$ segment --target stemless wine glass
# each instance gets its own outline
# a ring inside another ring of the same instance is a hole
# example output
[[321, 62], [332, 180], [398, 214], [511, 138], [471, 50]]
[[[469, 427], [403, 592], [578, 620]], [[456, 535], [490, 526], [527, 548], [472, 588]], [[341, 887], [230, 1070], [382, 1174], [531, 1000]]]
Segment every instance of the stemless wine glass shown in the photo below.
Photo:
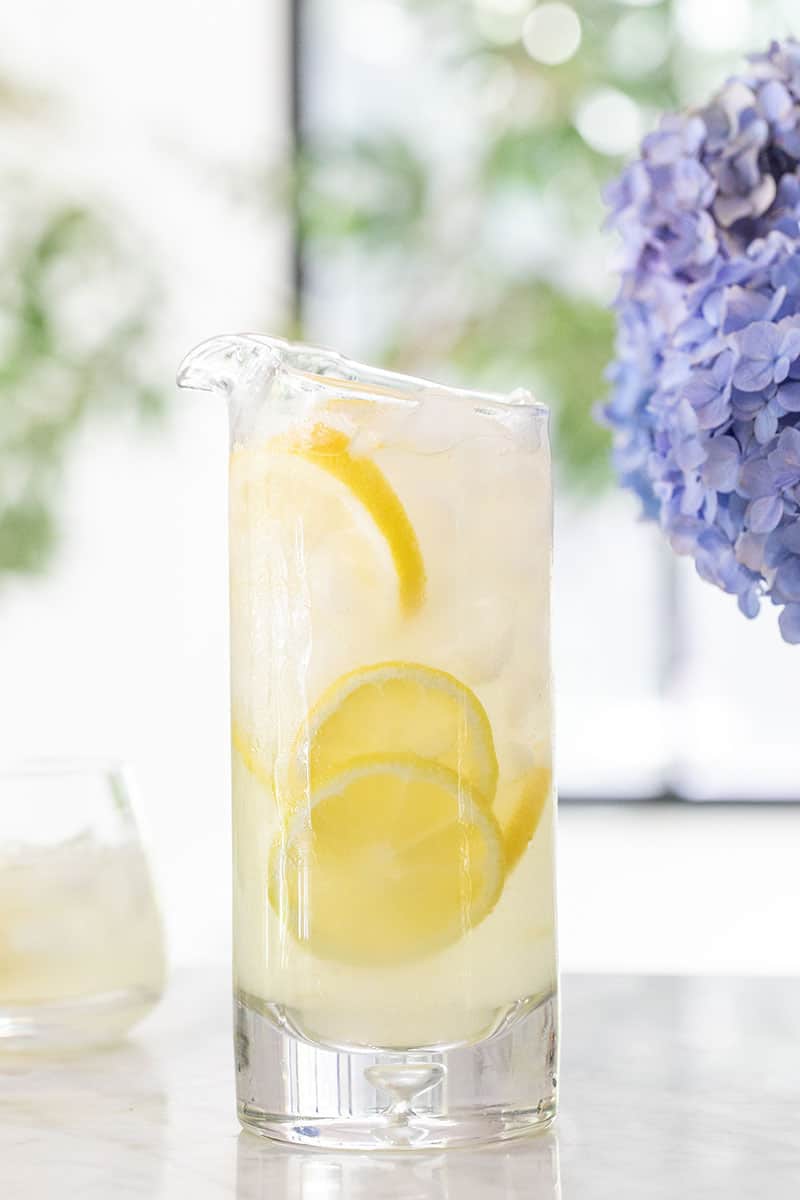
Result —
[[137, 831], [125, 773], [116, 766], [72, 762], [43, 762], [0, 770], [0, 1052], [72, 1050], [108, 1042], [120, 1037], [156, 1003], [164, 987], [164, 959], [162, 930], [148, 866]]
[[551, 492], [547, 410], [524, 391], [505, 396], [459, 391], [365, 367], [332, 353], [251, 335], [214, 338], [188, 355], [178, 375], [181, 386], [220, 391], [230, 401], [230, 552], [237, 1081], [240, 1119], [250, 1129], [291, 1142], [338, 1147], [430, 1147], [507, 1137], [549, 1124], [555, 1111], [557, 1025], [551, 728], [550, 625]]

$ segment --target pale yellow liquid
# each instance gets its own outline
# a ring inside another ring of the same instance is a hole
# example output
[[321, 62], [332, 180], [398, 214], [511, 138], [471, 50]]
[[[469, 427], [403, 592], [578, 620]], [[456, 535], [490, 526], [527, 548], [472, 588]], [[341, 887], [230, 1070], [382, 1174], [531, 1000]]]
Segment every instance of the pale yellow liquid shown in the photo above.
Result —
[[[232, 463], [231, 543], [232, 681], [233, 721], [250, 732], [278, 790], [301, 724], [320, 693], [346, 672], [377, 662], [403, 660], [450, 672], [476, 693], [490, 718], [500, 770], [498, 796], [531, 769], [551, 764], [551, 689], [549, 647], [551, 521], [549, 453], [540, 420], [522, 407], [479, 413], [469, 399], [433, 396], [415, 410], [364, 401], [331, 417], [329, 399], [304, 420], [331, 420], [355, 432], [354, 447], [373, 458], [401, 500], [419, 540], [427, 575], [425, 602], [410, 616], [397, 603], [397, 581], [386, 545], [368, 515], [344, 497], [339, 504], [330, 481], [330, 526], [305, 528], [306, 488], [315, 486], [313, 466], [300, 469], [303, 482], [278, 510], [259, 510], [257, 485], [241, 501], [243, 472], [256, 481], [271, 469], [270, 429], [234, 447]], [[305, 1036], [330, 1045], [372, 1045], [400, 1048], [474, 1041], [554, 990], [556, 973], [553, 859], [553, 796], [549, 797], [535, 832], [520, 860], [507, 872], [499, 899], [487, 916], [446, 947], [389, 965], [372, 966], [319, 957], [282, 926], [268, 899], [269, 855], [282, 821], [273, 792], [233, 751], [235, 843], [235, 969], [237, 986], [251, 1003], [280, 1013]]]
[[95, 1023], [104, 1018], [91, 1006], [100, 999], [130, 993], [154, 1000], [162, 990], [164, 971], [160, 920], [153, 898], [147, 865], [138, 845], [103, 846], [89, 838], [78, 837], [55, 846], [23, 846], [0, 853], [0, 1010], [33, 1012], [43, 1006], [72, 1005], [86, 1001], [86, 1035], [100, 1035]]

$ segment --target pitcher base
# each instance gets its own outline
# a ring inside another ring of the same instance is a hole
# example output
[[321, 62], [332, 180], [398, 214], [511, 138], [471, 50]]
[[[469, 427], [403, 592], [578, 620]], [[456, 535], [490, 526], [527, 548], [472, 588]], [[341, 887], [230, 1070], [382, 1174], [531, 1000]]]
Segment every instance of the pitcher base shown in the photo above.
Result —
[[321, 1048], [287, 1033], [239, 999], [236, 1006], [237, 1095], [239, 1120], [245, 1129], [277, 1141], [329, 1149], [379, 1150], [428, 1149], [504, 1140], [547, 1128], [556, 1115], [557, 998], [553, 995], [504, 1031], [475, 1044], [447, 1050], [406, 1053], [347, 1052]]

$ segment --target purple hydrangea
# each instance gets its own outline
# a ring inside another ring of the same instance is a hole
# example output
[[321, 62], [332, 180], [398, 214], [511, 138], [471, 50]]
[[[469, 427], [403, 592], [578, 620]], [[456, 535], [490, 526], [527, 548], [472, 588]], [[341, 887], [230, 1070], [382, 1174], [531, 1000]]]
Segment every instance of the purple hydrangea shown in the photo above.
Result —
[[791, 39], [751, 58], [744, 74], [731, 78], [704, 109], [664, 116], [658, 129], [643, 140], [640, 158], [628, 166], [606, 196], [622, 243], [616, 358], [609, 371], [612, 389], [602, 417], [614, 432], [614, 460], [622, 483], [640, 495], [646, 517], [658, 520], [674, 550], [693, 557], [700, 576], [737, 597], [742, 613], [754, 618], [764, 597], [781, 608], [780, 629], [787, 642], [800, 643], [800, 42]]

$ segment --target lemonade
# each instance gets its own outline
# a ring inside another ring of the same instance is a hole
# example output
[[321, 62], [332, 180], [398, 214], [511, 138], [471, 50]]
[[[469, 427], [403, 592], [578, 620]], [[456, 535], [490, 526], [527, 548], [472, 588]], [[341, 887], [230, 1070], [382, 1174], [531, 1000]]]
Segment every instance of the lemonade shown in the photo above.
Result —
[[[277, 1109], [301, 1116], [311, 1104], [315, 1117], [275, 1135], [307, 1140], [344, 1106], [372, 1120], [378, 1101], [343, 1095], [342, 1073], [364, 1062], [407, 1063], [434, 1052], [440, 1065], [425, 1085], [442, 1105], [444, 1071], [454, 1104], [460, 1047], [502, 1057], [503, 1040], [526, 1027], [537, 1080], [524, 1095], [528, 1125], [552, 1115], [556, 971], [553, 860], [554, 821], [549, 618], [551, 515], [547, 412], [524, 392], [509, 398], [463, 393], [362, 368], [330, 355], [263, 338], [217, 339], [190, 355], [179, 379], [187, 386], [225, 389], [231, 405], [230, 562], [235, 983], [240, 1011], [238, 1041], [240, 1113], [273, 1134]], [[522, 1108], [520, 1078], [497, 1087], [496, 1107]], [[500, 1080], [497, 1063], [479, 1069]]]
[[138, 835], [124, 773], [109, 764], [43, 761], [0, 770], [0, 806], [4, 814], [3, 835], [0, 839], [0, 1054], [72, 1050], [114, 1041], [150, 1010], [160, 997], [165, 982], [162, 928], [147, 861]]
[[[163, 983], [163, 965], [160, 955], [160, 921], [151, 896], [148, 869], [137, 846], [98, 847], [86, 839], [76, 839], [60, 846], [0, 852], [0, 1011], [66, 1003], [91, 997], [141, 992], [143, 1009], [160, 993]], [[97, 1025], [97, 1006], [87, 1014], [87, 1022]], [[124, 928], [124, 941], [118, 934]]]
[[409, 1048], [475, 1040], [497, 1026], [514, 1005], [540, 998], [554, 987], [549, 619], [550, 523], [548, 453], [529, 410], [431, 395], [411, 407], [390, 399], [345, 399], [332, 388], [296, 424], [233, 446], [230, 471], [231, 574], [237, 986], [250, 1000], [280, 1011], [295, 1029], [323, 1044]]

